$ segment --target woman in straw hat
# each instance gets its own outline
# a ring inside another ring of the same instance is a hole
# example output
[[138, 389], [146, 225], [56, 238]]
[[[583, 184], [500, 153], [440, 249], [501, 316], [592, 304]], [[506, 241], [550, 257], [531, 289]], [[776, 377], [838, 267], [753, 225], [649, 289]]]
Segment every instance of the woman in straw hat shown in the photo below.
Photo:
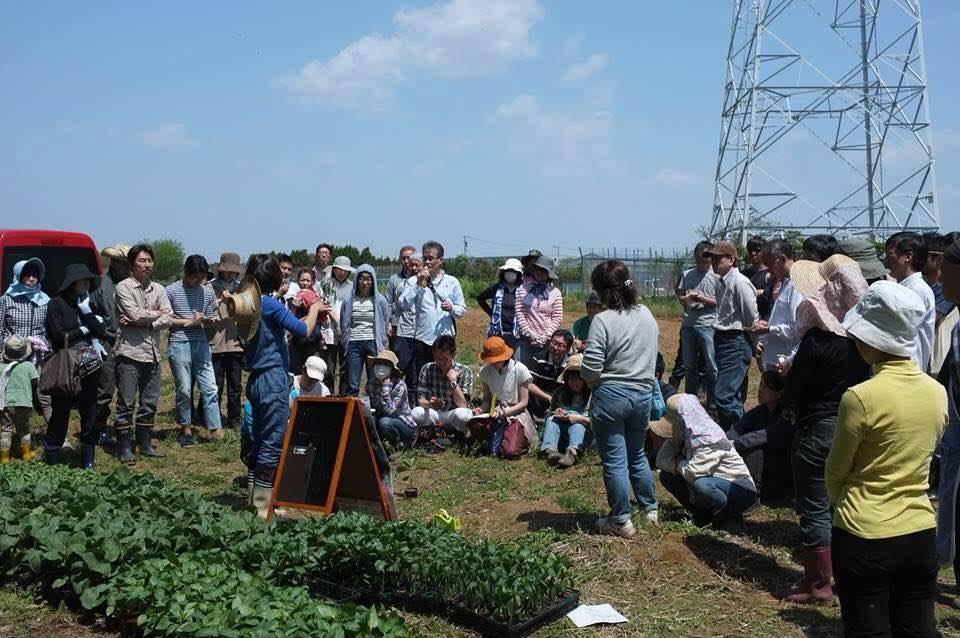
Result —
[[832, 536], [834, 574], [836, 578], [845, 636], [937, 636], [934, 608], [937, 585], [936, 519], [927, 493], [930, 461], [948, 420], [946, 392], [941, 385], [921, 371], [911, 359], [915, 351], [915, 340], [927, 310], [920, 299], [906, 288], [892, 282], [881, 281], [874, 283], [842, 323], [864, 359], [873, 366], [874, 377], [847, 390], [841, 400], [836, 430], [826, 465], [826, 487], [834, 510]]
[[250, 455], [251, 461], [248, 477], [248, 491], [250, 503], [256, 507], [260, 516], [266, 518], [286, 427], [289, 417], [288, 355], [285, 332], [301, 337], [313, 332], [322, 306], [314, 302], [304, 320], [297, 319], [271, 294], [281, 286], [283, 278], [277, 259], [265, 254], [254, 254], [248, 261], [245, 278], [235, 296], [258, 295], [260, 321], [251, 325], [251, 334], [244, 335], [245, 366], [249, 373], [245, 392], [251, 404], [253, 426]]
[[[561, 385], [553, 393], [544, 425], [544, 432], [540, 452], [550, 464], [562, 468], [569, 468], [576, 463], [584, 448], [592, 444], [593, 436], [590, 430], [589, 407], [590, 391], [580, 374], [583, 355], [577, 354], [569, 357], [558, 381]], [[560, 453], [562, 441], [566, 443], [564, 452]]]
[[391, 350], [381, 350], [372, 360], [372, 373], [368, 379], [367, 390], [371, 409], [375, 412], [376, 426], [381, 438], [395, 448], [412, 447], [416, 437], [416, 423], [413, 416], [408, 397], [408, 391], [397, 356]]
[[824, 477], [824, 467], [833, 436], [841, 397], [845, 390], [869, 377], [869, 370], [843, 326], [843, 317], [859, 300], [868, 288], [857, 263], [845, 255], [833, 255], [821, 263], [802, 260], [795, 262], [791, 270], [792, 285], [805, 297], [797, 309], [797, 333], [803, 335], [790, 369], [784, 395], [785, 414], [793, 417], [794, 431], [791, 449], [796, 508], [798, 512], [804, 571], [803, 579], [797, 587], [777, 593], [778, 597], [801, 604], [832, 601], [833, 595], [831, 584], [830, 509]]
[[746, 465], [722, 429], [708, 415], [697, 396], [688, 394], [675, 394], [668, 399], [665, 418], [650, 423], [651, 431], [657, 436], [653, 439], [663, 441], [656, 458], [662, 484], [693, 516], [694, 522], [700, 525], [712, 524], [715, 529], [739, 534], [743, 527], [742, 515], [757, 500], [757, 488]]
[[609, 515], [596, 520], [599, 531], [629, 538], [637, 533], [631, 521], [631, 493], [636, 499], [646, 521], [655, 525], [658, 518], [653, 475], [644, 449], [654, 386], [657, 356], [658, 325], [650, 311], [638, 301], [637, 290], [625, 265], [618, 260], [609, 260], [595, 266], [590, 281], [607, 309], [593, 317], [580, 373], [591, 389], [591, 423], [603, 467], [603, 478], [610, 510]]

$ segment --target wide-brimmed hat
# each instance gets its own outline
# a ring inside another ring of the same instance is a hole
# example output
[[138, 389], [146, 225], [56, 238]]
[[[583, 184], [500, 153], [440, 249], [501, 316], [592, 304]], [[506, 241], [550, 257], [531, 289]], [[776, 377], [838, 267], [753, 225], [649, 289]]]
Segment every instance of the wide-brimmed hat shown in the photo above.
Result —
[[550, 279], [554, 280], [558, 278], [554, 267], [555, 265], [553, 259], [544, 255], [540, 255], [532, 264], [532, 266], [546, 270]]
[[574, 354], [576, 355], [569, 356], [567, 360], [564, 368], [557, 380], [561, 384], [565, 382], [566, 375], [571, 371], [579, 373], [582, 367], [583, 355], [581, 354]]
[[736, 247], [732, 242], [726, 240], [722, 240], [716, 242], [712, 247], [702, 253], [702, 255], [706, 257], [725, 256], [736, 258], [738, 255]]
[[132, 247], [125, 244], [115, 244], [115, 245], [107, 247], [102, 250], [101, 255], [111, 259], [127, 260], [129, 252]]
[[839, 247], [842, 252], [857, 262], [861, 269], [864, 278], [869, 280], [882, 278], [886, 276], [888, 271], [879, 258], [877, 251], [873, 244], [864, 238], [855, 237], [851, 237], [840, 242]]
[[327, 364], [321, 357], [314, 355], [307, 358], [304, 364], [305, 373], [309, 377], [317, 381], [322, 381], [326, 375], [327, 371]]
[[77, 281], [90, 280], [90, 293], [99, 287], [101, 279], [100, 276], [94, 273], [84, 264], [75, 263], [67, 266], [64, 273], [64, 276], [57, 294], [62, 294], [71, 288]]
[[509, 360], [513, 355], [513, 349], [509, 347], [501, 337], [497, 336], [488, 337], [483, 343], [480, 359], [485, 363], [490, 364]]
[[387, 364], [392, 367], [392, 373], [403, 374], [399, 367], [399, 360], [395, 353], [388, 349], [384, 349], [375, 356], [371, 358], [374, 363], [378, 362]]
[[542, 256], [542, 252], [536, 249], [531, 249], [526, 256], [520, 258], [520, 262], [525, 269], [529, 264], [537, 259]]
[[523, 270], [523, 265], [520, 260], [515, 258], [511, 258], [506, 260], [504, 264], [498, 268], [498, 271], [514, 271], [518, 273], [522, 274]]
[[259, 327], [261, 315], [262, 294], [259, 284], [253, 276], [248, 276], [243, 278], [235, 292], [224, 291], [223, 300], [227, 307], [228, 315], [236, 321], [238, 329], [239, 336], [246, 341], [251, 340], [256, 334]]
[[882, 280], [872, 284], [856, 306], [846, 314], [843, 325], [848, 334], [878, 350], [895, 356], [910, 357], [915, 354], [917, 336], [926, 312], [923, 302], [917, 294], [902, 285], [890, 281]]
[[27, 360], [32, 354], [32, 348], [28, 340], [16, 335], [10, 335], [4, 340], [2, 357], [5, 362], [17, 362]]
[[229, 272], [238, 274], [242, 274], [245, 270], [241, 262], [239, 254], [231, 252], [228, 252], [221, 254], [219, 262], [212, 267], [213, 272]]
[[602, 306], [603, 304], [598, 293], [594, 291], [591, 291], [586, 298], [585, 303], [588, 306], [593, 305]]
[[821, 263], [807, 260], [797, 260], [790, 269], [790, 278], [793, 285], [803, 296], [808, 297], [826, 283], [834, 273], [844, 267], [857, 264], [854, 260], [845, 255], [837, 254], [831, 256]]
[[346, 256], [337, 256], [331, 266], [331, 268], [336, 268], [352, 273], [356, 272], [356, 269], [352, 267], [350, 258]]
[[673, 395], [666, 399], [666, 412], [663, 418], [649, 422], [649, 428], [653, 433], [662, 438], [667, 439], [673, 438], [675, 433], [681, 429], [681, 418], [679, 412], [679, 402], [682, 395], [678, 393]]

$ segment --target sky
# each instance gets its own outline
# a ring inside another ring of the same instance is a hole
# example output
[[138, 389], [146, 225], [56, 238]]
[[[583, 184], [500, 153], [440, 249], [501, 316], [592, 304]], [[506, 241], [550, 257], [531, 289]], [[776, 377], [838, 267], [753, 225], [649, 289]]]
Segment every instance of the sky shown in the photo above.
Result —
[[[370, 247], [378, 254], [394, 254], [401, 245], [439, 239], [449, 256], [461, 253], [465, 234], [470, 255], [507, 255], [537, 247], [550, 254], [571, 255], [597, 248], [681, 250], [697, 240], [697, 228], [709, 223], [732, 2], [720, 0], [611, 1], [600, 3], [494, 0], [237, 3], [37, 2], [0, 2], [0, 226], [84, 230], [101, 246], [160, 237], [178, 237], [188, 253], [286, 251], [326, 242]], [[960, 228], [960, 83], [956, 82], [960, 7], [955, 0], [923, 2], [926, 62], [943, 228]], [[821, 33], [804, 45], [816, 49]]]

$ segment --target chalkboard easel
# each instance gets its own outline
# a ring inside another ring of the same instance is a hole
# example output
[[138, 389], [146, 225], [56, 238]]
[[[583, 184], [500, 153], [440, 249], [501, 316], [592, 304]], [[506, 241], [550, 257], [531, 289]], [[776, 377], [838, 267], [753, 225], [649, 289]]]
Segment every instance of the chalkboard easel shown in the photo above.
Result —
[[360, 511], [388, 521], [396, 518], [391, 496], [387, 492], [376, 460], [374, 446], [382, 446], [377, 438], [373, 442], [360, 400], [354, 398], [300, 397], [295, 401], [285, 435], [268, 514], [268, 521], [276, 507], [305, 510], [329, 514], [338, 511]]

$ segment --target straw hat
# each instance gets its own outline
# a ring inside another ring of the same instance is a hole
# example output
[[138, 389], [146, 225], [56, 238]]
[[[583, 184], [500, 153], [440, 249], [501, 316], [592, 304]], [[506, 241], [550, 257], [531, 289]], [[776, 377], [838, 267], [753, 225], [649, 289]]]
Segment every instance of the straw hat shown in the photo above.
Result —
[[15, 362], [24, 361], [31, 357], [32, 353], [32, 348], [28, 340], [16, 335], [11, 335], [4, 340], [2, 357], [5, 362]]
[[392, 373], [401, 374], [403, 373], [399, 368], [399, 360], [395, 353], [394, 353], [388, 349], [386, 349], [379, 352], [376, 356], [371, 358], [374, 363], [384, 363], [390, 365], [392, 368]]
[[790, 278], [793, 285], [803, 296], [807, 297], [824, 285], [831, 276], [841, 268], [853, 265], [858, 265], [856, 261], [845, 255], [836, 254], [820, 263], [807, 260], [797, 260], [792, 266], [790, 272]]
[[662, 438], [669, 439], [674, 437], [674, 433], [680, 431], [681, 427], [681, 418], [678, 409], [681, 394], [677, 393], [666, 399], [666, 413], [664, 417], [654, 421], [650, 421], [649, 428], [653, 433]]
[[125, 244], [116, 244], [112, 246], [104, 248], [101, 253], [104, 256], [111, 259], [127, 260], [129, 251], [132, 247]]
[[493, 336], [487, 338], [483, 343], [480, 357], [483, 362], [489, 364], [496, 363], [509, 360], [513, 355], [513, 349], [508, 346], [500, 336]]
[[251, 276], [246, 276], [241, 282], [236, 292], [231, 293], [227, 290], [222, 295], [227, 308], [228, 315], [236, 321], [240, 337], [246, 341], [252, 340], [258, 331], [261, 315], [262, 294], [258, 282]]
[[561, 384], [565, 382], [566, 375], [569, 371], [580, 372], [582, 366], [583, 356], [582, 354], [576, 354], [569, 357], [563, 370], [557, 380]]

